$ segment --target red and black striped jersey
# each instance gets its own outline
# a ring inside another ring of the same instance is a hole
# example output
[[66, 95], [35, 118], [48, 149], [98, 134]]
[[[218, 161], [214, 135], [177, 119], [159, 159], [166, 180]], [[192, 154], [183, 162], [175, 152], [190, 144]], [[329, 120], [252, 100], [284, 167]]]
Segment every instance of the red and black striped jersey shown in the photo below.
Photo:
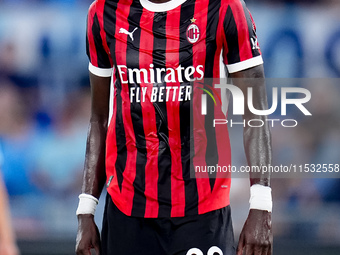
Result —
[[[230, 145], [227, 126], [220, 126], [213, 129], [208, 127], [213, 118], [226, 118], [223, 107], [213, 108], [213, 115], [201, 115], [200, 98], [204, 90], [195, 88], [210, 88], [203, 83], [206, 78], [218, 78], [225, 72], [234, 73], [263, 63], [257, 40], [255, 24], [244, 2], [239, 0], [171, 0], [167, 3], [157, 4], [144, 0], [97, 0], [91, 6], [88, 13], [87, 36], [87, 53], [90, 59], [89, 70], [95, 75], [112, 78], [111, 114], [106, 141], [106, 166], [108, 191], [117, 207], [125, 214], [140, 217], [179, 217], [204, 213], [227, 206], [229, 202], [230, 178], [200, 178], [189, 178], [194, 169], [194, 165], [231, 165]], [[227, 103], [226, 94], [219, 92], [220, 102]], [[192, 109], [197, 107], [197, 111], [193, 113]], [[204, 174], [198, 177], [210, 177]]]

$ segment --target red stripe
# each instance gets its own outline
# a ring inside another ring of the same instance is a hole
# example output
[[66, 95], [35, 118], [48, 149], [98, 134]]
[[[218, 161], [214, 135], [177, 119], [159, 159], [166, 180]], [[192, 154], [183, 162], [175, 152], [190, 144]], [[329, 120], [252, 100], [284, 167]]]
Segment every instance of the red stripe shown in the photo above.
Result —
[[[229, 204], [230, 178], [230, 174], [226, 174], [218, 172], [216, 176], [214, 187], [209, 197], [210, 203], [205, 207], [201, 213], [209, 212], [208, 210], [216, 209], [224, 207]], [[231, 154], [229, 137], [228, 133], [228, 129], [226, 125], [217, 125], [215, 128], [216, 141], [217, 147], [217, 152], [219, 156], [218, 165], [223, 167], [224, 166], [228, 167], [231, 163]], [[221, 77], [220, 71], [221, 57], [221, 50], [224, 43], [226, 47], [225, 35], [223, 25], [223, 23], [227, 8], [222, 7], [228, 6], [222, 1], [219, 15], [220, 19], [217, 30], [217, 49], [215, 53], [214, 60], [213, 76], [217, 78]], [[217, 101], [217, 104], [214, 109], [214, 119], [225, 119], [226, 117], [222, 111], [222, 106], [221, 101]], [[214, 79], [214, 84], [220, 83], [220, 79]], [[221, 91], [222, 90], [219, 89], [213, 90], [221, 95]]]
[[239, 47], [240, 61], [243, 61], [249, 59], [253, 57], [252, 54], [251, 45], [249, 35], [249, 31], [247, 21], [241, 1], [234, 1], [230, 6], [237, 26], [238, 36]]
[[[219, 166], [231, 164], [231, 155], [229, 138], [227, 125], [218, 125], [215, 127], [217, 147], [219, 155], [224, 155], [224, 157], [219, 157], [219, 163], [218, 161]], [[214, 77], [218, 78], [222, 75], [220, 73], [220, 69], [221, 61], [221, 50], [223, 42], [225, 33], [223, 31], [223, 21], [218, 24], [217, 43], [217, 49], [215, 53], [214, 60], [214, 64], [213, 73]], [[214, 93], [218, 93], [217, 97], [220, 99], [215, 107], [214, 114], [214, 119], [222, 119], [227, 118], [222, 111], [221, 93], [221, 89], [214, 89]], [[226, 12], [226, 8], [221, 8], [220, 13], [220, 17], [224, 17]], [[214, 84], [220, 84], [220, 79], [214, 79]], [[222, 6], [224, 6], [223, 1], [222, 2]], [[221, 82], [226, 82], [225, 80]]]
[[93, 25], [94, 17], [96, 13], [96, 3], [98, 2], [93, 2], [89, 9], [88, 15], [87, 32], [88, 39], [89, 45], [90, 60], [91, 64], [97, 67], [98, 67], [97, 51], [96, 50], [95, 43], [92, 31]]
[[[216, 176], [215, 184], [210, 197], [212, 209], [218, 209], [226, 206], [230, 204], [229, 196], [231, 180], [231, 174], [229, 173], [218, 172]], [[228, 130], [227, 125], [216, 125], [215, 130], [217, 147], [217, 151], [219, 156], [218, 166], [224, 167], [223, 166], [227, 167], [231, 165], [231, 151]], [[222, 105], [218, 101], [214, 111], [214, 119], [223, 119], [227, 117], [224, 114], [221, 109]]]
[[[226, 56], [228, 51], [227, 44], [224, 31], [224, 27], [223, 24], [227, 9], [226, 7], [227, 5], [226, 0], [222, 0], [221, 2], [221, 6], [219, 12], [219, 19], [217, 29], [216, 38], [216, 42], [217, 48], [215, 58], [215, 65], [218, 60], [219, 65], [220, 63], [221, 65], [220, 60], [221, 50], [223, 50], [222, 55], [223, 53], [223, 57]], [[218, 69], [218, 73], [215, 73], [214, 71], [214, 77], [220, 77], [219, 71]]]
[[[216, 178], [213, 190], [211, 190], [208, 173], [196, 173], [196, 177], [199, 199], [199, 205], [198, 210], [200, 215], [215, 209], [221, 208], [229, 204], [229, 197], [230, 179], [226, 178]], [[201, 97], [202, 91], [196, 89], [194, 92], [193, 104], [196, 108], [194, 111], [194, 139], [195, 147], [194, 166], [206, 166], [205, 156], [206, 154], [207, 138], [205, 132], [205, 118], [201, 114]], [[214, 130], [216, 131], [217, 150], [220, 156], [218, 164], [223, 166], [230, 164], [230, 152], [228, 132], [227, 127], [221, 125]], [[223, 33], [223, 21], [218, 25], [217, 42], [217, 49], [214, 58], [214, 62], [213, 77], [220, 77], [220, 56], [222, 45], [224, 40]], [[207, 14], [208, 6], [203, 6], [204, 3], [196, 4], [195, 13], [196, 24], [200, 27], [207, 28]], [[201, 61], [205, 61], [205, 42], [203, 42], [198, 45], [194, 43], [193, 52], [195, 52], [194, 61], [194, 66], [197, 66]], [[221, 110], [221, 105], [219, 101], [217, 101], [217, 106], [215, 106], [215, 118], [223, 119], [225, 117]], [[226, 12], [225, 10], [221, 10], [219, 14], [224, 16]], [[204, 9], [205, 11], [198, 13], [203, 16], [198, 16], [197, 11]], [[202, 39], [207, 36], [201, 32]], [[221, 177], [219, 174], [217, 177]]]
[[[219, 78], [220, 76], [220, 60], [221, 50], [220, 46], [222, 46], [218, 44], [218, 43], [217, 41], [217, 46], [214, 57], [213, 75], [214, 78]], [[220, 96], [218, 94], [218, 96], [220, 100]], [[214, 80], [215, 82], [215, 79]]]
[[[216, 209], [224, 207], [229, 204], [229, 193], [230, 189], [231, 175], [219, 172], [218, 171], [216, 178], [213, 190], [210, 198], [212, 202], [213, 209]], [[231, 151], [229, 138], [228, 129], [227, 125], [216, 125], [215, 130], [217, 150], [219, 156], [218, 165], [223, 167], [224, 166], [228, 167], [231, 163]], [[213, 68], [214, 77], [221, 77], [220, 70], [221, 60], [221, 49], [225, 33], [218, 33], [217, 46], [217, 50], [214, 57], [214, 70]], [[214, 119], [225, 119], [226, 117], [222, 111], [222, 102], [217, 100], [217, 104], [214, 109]], [[220, 84], [220, 79], [214, 79], [214, 84]], [[222, 97], [220, 88], [215, 90]], [[225, 15], [225, 11], [220, 12], [224, 13], [223, 18]]]
[[113, 63], [112, 60], [110, 53], [110, 50], [108, 46], [106, 36], [106, 32], [104, 28], [104, 22], [103, 18], [104, 14], [104, 10], [105, 2], [107, 1], [98, 1], [97, 8], [98, 12], [97, 14], [99, 22], [100, 28], [100, 33], [102, 41], [103, 46], [108, 56], [110, 56], [109, 60], [110, 58], [111, 67]]
[[[195, 154], [193, 160], [194, 166], [206, 166], [205, 158], [206, 152], [207, 142], [207, 138], [205, 132], [205, 118], [201, 114], [201, 98], [202, 90], [194, 89], [193, 104], [194, 110], [193, 108], [194, 118], [193, 116]], [[196, 19], [195, 24], [199, 27], [200, 31], [200, 36], [199, 41], [193, 44], [193, 64], [195, 67], [199, 65], [205, 66], [206, 50], [206, 37], [207, 17], [209, 1], [196, 1], [194, 18]], [[199, 201], [198, 206], [198, 210], [199, 214], [208, 211], [209, 205], [208, 199], [210, 194], [211, 194], [210, 189], [211, 190], [207, 172], [202, 174], [196, 175], [196, 179], [198, 192], [198, 197]]]
[[[142, 91], [140, 97], [142, 109], [144, 130], [146, 142], [147, 156], [147, 160], [145, 168], [145, 194], [146, 200], [145, 217], [157, 217], [159, 209], [158, 198], [158, 163], [159, 141], [157, 134], [155, 109], [151, 101], [151, 94], [153, 85], [150, 81], [150, 75], [148, 78], [149, 83], [141, 83], [139, 88], [146, 88], [147, 94], [143, 102]], [[144, 68], [148, 70], [153, 60], [152, 54], [153, 50], [153, 22], [148, 22], [153, 19], [153, 13], [143, 9], [143, 11], [140, 22], [141, 28], [140, 40], [139, 69]]]
[[[127, 215], [131, 215], [133, 205], [134, 189], [133, 183], [136, 176], [136, 158], [137, 154], [135, 136], [132, 124], [130, 108], [130, 102], [128, 86], [126, 84], [122, 84], [122, 89], [121, 93], [122, 101], [122, 114], [126, 138], [127, 154], [126, 166], [123, 175], [122, 190], [120, 193], [118, 185], [111, 185], [112, 198], [119, 209]], [[119, 29], [122, 28], [129, 30], [129, 25], [127, 20], [130, 10], [130, 5], [132, 4], [132, 0], [127, 1], [120, 1], [118, 4], [116, 14], [117, 18], [116, 23], [115, 37], [120, 39], [116, 41], [116, 61], [117, 65], [126, 65], [126, 59], [127, 37], [125, 34], [119, 34]], [[126, 73], [124, 79], [127, 80]]]
[[[171, 154], [171, 201], [172, 205], [171, 210], [171, 217], [183, 217], [185, 214], [185, 190], [183, 176], [181, 153], [180, 119], [180, 102], [177, 100], [174, 101], [170, 100], [166, 103], [167, 109], [168, 126], [169, 138], [169, 142]], [[166, 32], [167, 43], [166, 52], [166, 66], [174, 69], [179, 66], [179, 52], [180, 42], [179, 38], [180, 16], [180, 6], [168, 13], [166, 24], [167, 29]], [[180, 88], [180, 82], [170, 83], [169, 86], [178, 86], [176, 96]], [[172, 98], [174, 94], [170, 93], [170, 98]]]

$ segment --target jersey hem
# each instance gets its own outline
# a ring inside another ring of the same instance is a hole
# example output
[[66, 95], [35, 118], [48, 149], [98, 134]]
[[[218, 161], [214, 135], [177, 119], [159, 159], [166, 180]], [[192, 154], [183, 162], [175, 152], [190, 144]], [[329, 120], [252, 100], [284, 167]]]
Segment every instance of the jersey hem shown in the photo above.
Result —
[[163, 3], [153, 3], [148, 0], [140, 0], [140, 2], [143, 7], [144, 8], [152, 12], [164, 12], [172, 10], [176, 8], [182, 4], [188, 0], [178, 0], [180, 1], [175, 0], [171, 0], [167, 2]]
[[261, 55], [254, 57], [250, 59], [233, 64], [227, 65], [228, 71], [229, 73], [233, 73], [247, 69], [253, 67], [263, 64], [263, 60]]
[[195, 213], [186, 214], [182, 216], [170, 216], [166, 217], [162, 216], [148, 217], [144, 215], [140, 215], [131, 213], [131, 211], [126, 211], [122, 205], [121, 200], [120, 202], [117, 198], [116, 200], [117, 194], [115, 195], [113, 190], [109, 187], [107, 191], [112, 201], [120, 212], [121, 212], [127, 216], [131, 217], [140, 218], [145, 218], [154, 219], [159, 218], [157, 219], [166, 218], [182, 218], [190, 216], [201, 215], [214, 211], [221, 209], [225, 207], [230, 206], [230, 202], [229, 193], [228, 194], [227, 199], [224, 199], [219, 202], [214, 204], [214, 205], [199, 211]]
[[100, 68], [95, 66], [90, 63], [89, 62], [89, 66], [88, 68], [91, 73], [97, 76], [102, 77], [111, 77], [113, 68]]

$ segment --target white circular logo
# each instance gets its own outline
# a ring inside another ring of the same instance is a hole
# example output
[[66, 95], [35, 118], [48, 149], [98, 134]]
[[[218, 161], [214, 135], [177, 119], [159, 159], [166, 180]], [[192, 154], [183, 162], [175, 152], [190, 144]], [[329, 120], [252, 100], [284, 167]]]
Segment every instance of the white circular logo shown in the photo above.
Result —
[[187, 29], [186, 33], [187, 39], [190, 43], [193, 43], [197, 42], [200, 36], [200, 32], [199, 27], [195, 24], [190, 24]]

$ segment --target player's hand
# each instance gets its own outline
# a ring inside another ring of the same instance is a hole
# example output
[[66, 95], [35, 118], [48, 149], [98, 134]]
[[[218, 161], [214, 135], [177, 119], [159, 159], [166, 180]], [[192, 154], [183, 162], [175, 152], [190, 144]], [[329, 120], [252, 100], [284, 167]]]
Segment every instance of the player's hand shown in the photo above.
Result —
[[76, 254], [79, 255], [91, 255], [91, 249], [95, 249], [96, 255], [100, 255], [100, 249], [101, 251], [100, 242], [100, 237], [98, 228], [95, 223], [94, 220], [94, 216], [89, 214], [84, 214], [86, 215], [79, 215], [78, 218], [78, 230], [76, 242]]
[[251, 209], [248, 216], [240, 235], [239, 242], [237, 249], [237, 255], [272, 255], [272, 242], [273, 240], [271, 222], [271, 213], [266, 211]]

